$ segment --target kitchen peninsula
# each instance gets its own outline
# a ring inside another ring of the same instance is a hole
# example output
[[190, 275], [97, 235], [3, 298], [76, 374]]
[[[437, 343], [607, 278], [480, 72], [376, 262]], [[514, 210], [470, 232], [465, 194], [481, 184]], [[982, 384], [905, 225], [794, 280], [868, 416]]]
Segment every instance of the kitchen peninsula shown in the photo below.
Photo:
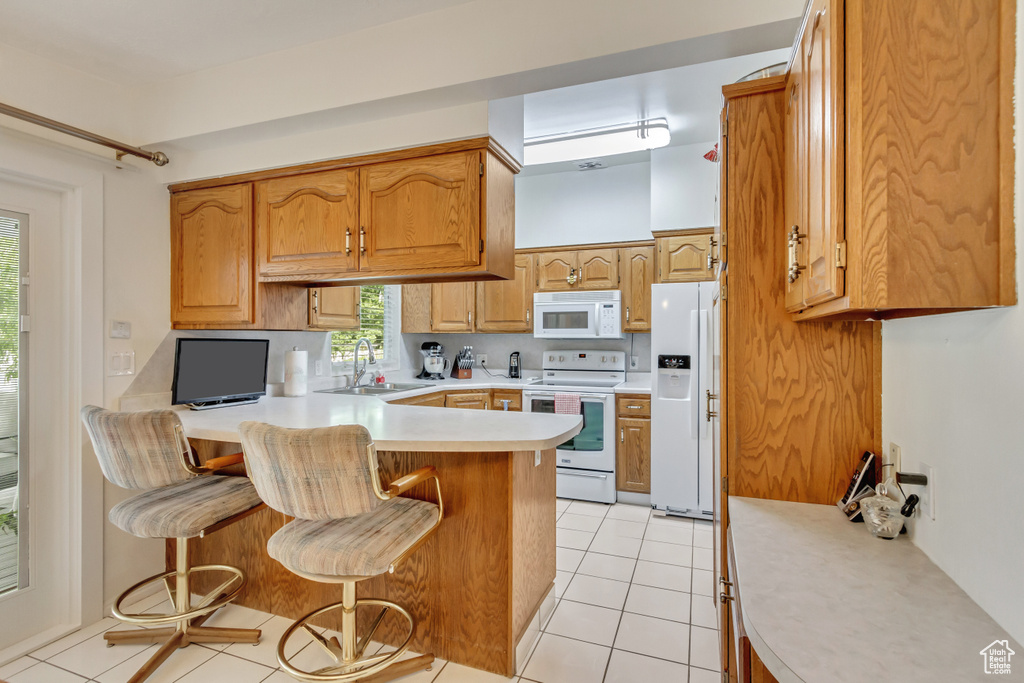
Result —
[[[303, 428], [362, 423], [373, 435], [385, 483], [429, 464], [439, 471], [445, 516], [438, 532], [392, 573], [359, 583], [359, 595], [393, 600], [409, 609], [418, 623], [410, 649], [511, 677], [522, 663], [539, 631], [539, 623], [554, 608], [555, 546], [555, 447], [580, 432], [582, 419], [576, 416], [447, 409], [389, 404], [375, 397], [315, 393], [299, 398], [265, 397], [258, 404], [205, 411], [179, 410], [189, 440], [203, 459], [238, 450], [238, 424], [249, 419], [287, 427]], [[195, 563], [227, 563], [244, 569], [250, 581], [237, 603], [293, 619], [340, 598], [340, 586], [310, 582], [293, 574], [266, 555], [266, 539], [289, 520], [282, 514], [267, 508], [207, 537], [190, 541]], [[388, 615], [374, 638], [394, 645], [400, 638], [400, 623]], [[424, 485], [411, 490], [411, 496], [431, 500], [433, 493]], [[389, 401], [423, 392], [390, 393]], [[173, 567], [173, 546], [168, 544], [168, 560]], [[324, 622], [323, 626], [338, 629], [340, 624]]]

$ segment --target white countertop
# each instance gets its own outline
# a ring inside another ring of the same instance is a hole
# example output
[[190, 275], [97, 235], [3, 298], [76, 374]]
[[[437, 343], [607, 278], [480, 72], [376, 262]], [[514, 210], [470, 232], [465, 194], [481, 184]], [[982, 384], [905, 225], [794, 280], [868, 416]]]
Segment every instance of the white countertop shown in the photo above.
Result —
[[[862, 523], [850, 523], [836, 506], [783, 502], [729, 496], [729, 515], [743, 623], [754, 650], [780, 683], [883, 680], [896, 681], [982, 681], [992, 679], [984, 673], [981, 650], [996, 640], [1008, 640], [1010, 648], [1021, 654], [1024, 650], [927, 556], [904, 536], [890, 541], [873, 538]], [[1024, 665], [1011, 660], [1015, 673]]]
[[627, 373], [627, 380], [614, 388], [616, 394], [651, 394], [652, 388], [652, 377], [651, 373]]
[[[175, 405], [188, 437], [231, 442], [238, 442], [238, 424], [249, 419], [291, 428], [305, 428], [347, 424], [362, 424], [369, 430], [379, 450], [406, 450], [452, 452], [538, 450], [553, 448], [579, 433], [583, 422], [579, 416], [390, 405], [379, 396], [356, 396], [312, 392], [302, 397], [264, 397], [256, 404], [195, 411]], [[467, 380], [446, 380], [431, 382], [429, 387], [383, 395], [387, 401], [442, 390], [506, 388], [524, 388], [530, 381], [488, 377], [474, 370], [475, 378]], [[389, 381], [428, 383], [424, 380], [388, 376]]]

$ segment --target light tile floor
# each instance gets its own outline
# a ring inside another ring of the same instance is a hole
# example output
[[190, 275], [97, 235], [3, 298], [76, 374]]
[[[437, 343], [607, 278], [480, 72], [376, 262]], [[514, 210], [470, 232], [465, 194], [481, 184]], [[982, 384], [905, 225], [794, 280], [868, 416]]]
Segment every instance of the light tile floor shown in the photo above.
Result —
[[[512, 679], [437, 660], [432, 670], [400, 679], [407, 683], [499, 683], [503, 681], [546, 683], [711, 683], [719, 681], [717, 614], [713, 600], [712, 529], [708, 522], [652, 516], [648, 508], [621, 504], [611, 506], [558, 499], [557, 504], [557, 547], [556, 606], [529, 658]], [[211, 626], [263, 629], [260, 645], [194, 645], [175, 653], [149, 680], [154, 683], [287, 683], [293, 680], [277, 667], [276, 644], [290, 620], [230, 604], [207, 622]], [[156, 645], [123, 645], [107, 648], [101, 634], [114, 627], [125, 628], [112, 618], [103, 619], [0, 668], [0, 680], [12, 683], [123, 683], [154, 653]], [[297, 664], [316, 668], [330, 663], [325, 654], [308, 637], [300, 643]], [[163, 610], [161, 593], [135, 604], [143, 611]]]

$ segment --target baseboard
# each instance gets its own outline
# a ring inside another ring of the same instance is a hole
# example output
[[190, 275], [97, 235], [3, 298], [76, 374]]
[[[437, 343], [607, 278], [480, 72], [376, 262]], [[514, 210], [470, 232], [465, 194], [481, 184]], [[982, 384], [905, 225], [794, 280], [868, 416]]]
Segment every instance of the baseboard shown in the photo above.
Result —
[[649, 494], [621, 491], [616, 491], [617, 502], [621, 503], [651, 507], [651, 499]]

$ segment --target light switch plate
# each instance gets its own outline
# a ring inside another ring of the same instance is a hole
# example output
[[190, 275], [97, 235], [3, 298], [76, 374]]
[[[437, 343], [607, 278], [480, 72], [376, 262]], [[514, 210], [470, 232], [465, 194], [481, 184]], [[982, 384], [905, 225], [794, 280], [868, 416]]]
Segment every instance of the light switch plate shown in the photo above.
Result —
[[111, 320], [109, 334], [110, 338], [128, 339], [131, 338], [131, 326], [130, 322], [125, 321]]
[[314, 360], [314, 372], [315, 376], [323, 376], [323, 360]]
[[890, 442], [889, 447], [888, 459], [883, 459], [883, 464], [891, 464], [894, 466], [891, 472], [884, 472], [882, 476], [883, 480], [889, 476], [894, 476], [894, 473], [902, 471], [901, 466], [901, 449], [899, 445], [893, 442]]
[[111, 352], [108, 356], [108, 367], [107, 376], [127, 376], [135, 374], [135, 355], [134, 351], [124, 351], [122, 352]]

